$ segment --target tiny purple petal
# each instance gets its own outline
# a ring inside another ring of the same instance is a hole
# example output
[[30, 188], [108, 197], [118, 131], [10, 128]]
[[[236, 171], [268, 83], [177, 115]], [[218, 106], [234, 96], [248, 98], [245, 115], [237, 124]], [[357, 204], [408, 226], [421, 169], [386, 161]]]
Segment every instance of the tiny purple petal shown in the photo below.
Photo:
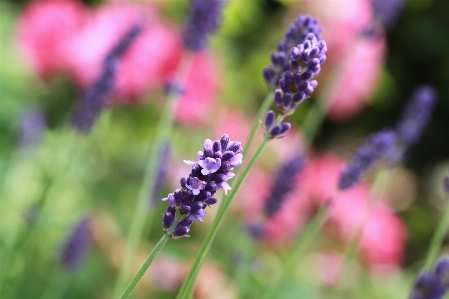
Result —
[[200, 170], [203, 175], [207, 175], [211, 173], [214, 173], [220, 168], [221, 164], [221, 159], [217, 158], [218, 159], [209, 158], [209, 157], [204, 160], [202, 160], [198, 161], [198, 164], [204, 169]]

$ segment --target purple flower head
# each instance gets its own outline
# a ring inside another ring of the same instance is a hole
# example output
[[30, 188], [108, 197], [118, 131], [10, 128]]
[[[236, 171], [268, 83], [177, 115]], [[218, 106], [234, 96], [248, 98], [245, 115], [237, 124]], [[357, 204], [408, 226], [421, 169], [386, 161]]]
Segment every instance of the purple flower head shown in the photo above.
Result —
[[346, 167], [342, 172], [339, 183], [339, 189], [342, 190], [349, 188], [360, 181], [361, 177], [377, 160], [386, 155], [393, 149], [396, 141], [396, 134], [391, 130], [382, 130], [382, 131], [371, 134], [367, 139], [365, 143], [360, 146], [355, 152], [349, 161]]
[[434, 88], [427, 85], [422, 85], [417, 88], [406, 106], [400, 119], [396, 126], [398, 138], [406, 144], [410, 146], [416, 144], [429, 121], [435, 105], [437, 93]]
[[287, 194], [294, 188], [295, 182], [296, 177], [301, 170], [305, 164], [305, 159], [303, 155], [298, 154], [294, 156], [281, 165], [276, 174], [274, 184], [268, 197], [265, 202], [264, 210], [266, 215], [269, 217], [271, 217], [278, 212], [284, 202]]
[[214, 32], [218, 28], [221, 18], [221, 14], [224, 1], [222, 0], [191, 0], [189, 15], [183, 35], [183, 43], [186, 48], [193, 51], [198, 51], [203, 49], [207, 46], [208, 40], [208, 35]]
[[82, 133], [90, 133], [94, 123], [100, 114], [102, 109], [106, 104], [108, 100], [112, 95], [114, 87], [117, 67], [119, 60], [123, 55], [142, 30], [142, 25], [139, 23], [130, 28], [115, 46], [110, 51], [105, 58], [100, 76], [91, 86], [82, 91], [78, 105], [73, 114], [72, 123], [77, 130]]
[[164, 231], [167, 231], [170, 226], [174, 221], [176, 212], [185, 216], [176, 226], [172, 235], [173, 238], [178, 238], [186, 235], [190, 230], [190, 226], [195, 219], [201, 222], [205, 214], [205, 208], [216, 203], [217, 199], [213, 197], [218, 190], [223, 188], [226, 194], [231, 188], [226, 181], [234, 177], [233, 169], [241, 164], [243, 155], [241, 154], [243, 150], [240, 142], [235, 142], [230, 140], [228, 135], [226, 134], [219, 139], [214, 141], [207, 139], [204, 143], [203, 150], [198, 152], [198, 161], [183, 160], [184, 162], [192, 167], [190, 175], [186, 178], [182, 178], [180, 181], [181, 188], [170, 194], [162, 200], [171, 202], [163, 217]]
[[435, 266], [434, 273], [435, 276], [439, 281], [443, 287], [446, 292], [449, 288], [449, 258], [447, 257], [443, 257], [445, 258], [442, 258], [437, 262]]
[[437, 278], [430, 272], [426, 271], [426, 272], [421, 273], [416, 282], [414, 286], [411, 294], [410, 299], [439, 299], [443, 298], [445, 291], [443, 287]]
[[406, 0], [371, 0], [373, 11], [375, 18], [379, 20], [387, 28], [391, 28], [395, 23], [398, 17], [402, 11], [406, 3]]
[[90, 228], [90, 219], [86, 217], [76, 224], [73, 230], [67, 239], [62, 251], [61, 259], [61, 263], [66, 269], [73, 270], [82, 263], [88, 251], [91, 246], [92, 238]]

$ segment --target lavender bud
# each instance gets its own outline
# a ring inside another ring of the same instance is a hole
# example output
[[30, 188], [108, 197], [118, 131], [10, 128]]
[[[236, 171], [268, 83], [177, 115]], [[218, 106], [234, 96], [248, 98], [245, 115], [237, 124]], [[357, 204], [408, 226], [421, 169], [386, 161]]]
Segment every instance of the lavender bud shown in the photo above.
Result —
[[265, 118], [264, 125], [266, 128], [270, 128], [273, 124], [275, 120], [275, 113], [271, 110], [269, 110], [266, 115]]
[[426, 272], [421, 273], [416, 282], [413, 289], [410, 299], [440, 299], [444, 296], [445, 291], [443, 287], [435, 276], [431, 273], [426, 271]]
[[439, 281], [443, 287], [445, 291], [447, 291], [449, 287], [449, 258], [447, 257], [446, 257], [441, 259], [436, 263], [434, 273], [435, 271], [435, 276]]

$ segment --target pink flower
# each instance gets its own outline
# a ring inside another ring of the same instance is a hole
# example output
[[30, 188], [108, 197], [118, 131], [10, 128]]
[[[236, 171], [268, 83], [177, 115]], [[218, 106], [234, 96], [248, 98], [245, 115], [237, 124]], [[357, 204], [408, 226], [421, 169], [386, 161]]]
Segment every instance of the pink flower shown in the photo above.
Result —
[[160, 20], [152, 6], [119, 2], [100, 6], [90, 14], [89, 20], [83, 30], [73, 37], [70, 44], [70, 49], [65, 55], [75, 81], [82, 86], [86, 86], [95, 80], [100, 74], [104, 58], [111, 49], [117, 43], [124, 33], [137, 23], [142, 23], [144, 28], [142, 32], [131, 45], [120, 60], [118, 65], [115, 92], [117, 98], [122, 101], [130, 101], [140, 97], [151, 88], [159, 87], [164, 84], [168, 76], [178, 65], [181, 53], [178, 33]]
[[365, 106], [377, 87], [385, 53], [385, 43], [384, 38], [360, 38], [355, 41], [351, 48], [351, 54], [345, 57], [338, 77], [333, 82], [329, 82], [331, 85], [326, 98], [331, 104], [329, 115], [330, 119], [337, 122], [346, 121], [358, 114]]
[[[185, 125], [196, 125], [204, 123], [210, 113], [214, 101], [217, 97], [220, 77], [218, 67], [217, 61], [210, 52], [202, 51], [195, 54], [191, 68], [188, 73], [184, 88], [185, 92], [180, 100], [176, 114], [176, 120]], [[233, 136], [230, 132], [225, 132]]]
[[20, 45], [36, 70], [41, 76], [46, 77], [66, 69], [64, 56], [67, 49], [69, 40], [75, 34], [83, 27], [87, 13], [87, 8], [80, 1], [72, 0], [44, 0], [40, 1], [34, 1], [25, 8], [19, 20], [17, 33], [18, 41]]

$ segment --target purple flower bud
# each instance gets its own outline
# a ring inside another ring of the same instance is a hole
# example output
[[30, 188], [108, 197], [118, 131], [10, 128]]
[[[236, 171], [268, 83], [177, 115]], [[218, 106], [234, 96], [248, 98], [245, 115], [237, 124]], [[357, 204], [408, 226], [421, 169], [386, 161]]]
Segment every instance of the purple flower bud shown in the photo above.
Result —
[[431, 273], [426, 271], [426, 272], [421, 273], [416, 282], [413, 289], [410, 299], [440, 299], [444, 296], [445, 291], [443, 287], [436, 277]]
[[176, 208], [174, 207], [169, 207], [163, 217], [163, 223], [164, 231], [166, 231], [172, 224], [175, 218]]
[[269, 110], [266, 115], [265, 118], [264, 125], [266, 128], [270, 128], [273, 124], [275, 120], [275, 113], [271, 110]]
[[270, 138], [275, 138], [279, 137], [285, 133], [291, 128], [291, 124], [287, 122], [280, 124], [275, 126], [269, 131], [268, 136]]
[[435, 276], [439, 281], [443, 287], [446, 291], [449, 289], [449, 258], [447, 257], [441, 259], [436, 263], [434, 273], [435, 271]]

